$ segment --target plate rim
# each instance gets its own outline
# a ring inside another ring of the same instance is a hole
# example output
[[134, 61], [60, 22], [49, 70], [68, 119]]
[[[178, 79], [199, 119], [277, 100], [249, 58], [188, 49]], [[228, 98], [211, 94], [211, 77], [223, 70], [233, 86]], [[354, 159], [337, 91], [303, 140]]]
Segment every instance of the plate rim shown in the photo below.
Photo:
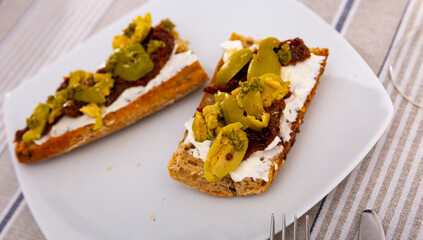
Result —
[[[75, 51], [83, 45], [90, 39], [92, 39], [106, 32], [123, 19], [133, 15], [142, 9], [146, 9], [149, 5], [150, 1], [133, 10], [126, 14], [101, 30], [89, 37], [90, 38], [79, 43], [69, 52], [61, 56], [52, 63], [42, 68], [38, 72], [19, 84], [18, 86], [11, 91], [6, 93], [3, 104], [3, 113], [6, 133], [7, 147], [11, 155], [11, 159], [13, 163], [13, 167], [15, 172], [21, 189], [29, 208], [42, 232], [48, 238], [52, 238], [54, 237], [49, 230], [48, 224], [44, 222], [44, 218], [37, 208], [34, 198], [26, 194], [31, 191], [28, 188], [28, 184], [24, 182], [24, 177], [20, 174], [24, 174], [19, 169], [18, 163], [14, 154], [13, 136], [10, 136], [7, 130], [9, 128], [6, 119], [7, 114], [10, 104], [10, 97], [13, 93], [17, 92], [33, 79], [47, 71], [56, 63], [68, 58], [70, 54]], [[354, 170], [363, 159], [374, 146], [386, 130], [391, 122], [393, 117], [394, 109], [391, 99], [380, 81], [364, 60], [352, 46], [338, 33], [346, 43], [350, 46], [354, 53], [358, 55], [359, 59], [364, 62], [366, 67], [372, 75], [373, 80], [378, 83], [378, 90], [384, 93], [384, 97], [380, 99], [387, 108], [387, 115], [383, 122], [380, 124], [378, 129], [365, 148], [342, 173], [343, 177], [333, 182], [338, 182], [325, 187], [320, 196], [315, 196], [309, 203], [307, 207], [298, 213], [299, 217], [308, 211], [333, 189]], [[289, 1], [294, 5], [319, 19], [324, 23], [323, 26], [328, 27], [333, 31], [335, 30], [316, 14], [301, 2], [293, 1]], [[293, 219], [288, 219], [288, 223], [292, 223]]]

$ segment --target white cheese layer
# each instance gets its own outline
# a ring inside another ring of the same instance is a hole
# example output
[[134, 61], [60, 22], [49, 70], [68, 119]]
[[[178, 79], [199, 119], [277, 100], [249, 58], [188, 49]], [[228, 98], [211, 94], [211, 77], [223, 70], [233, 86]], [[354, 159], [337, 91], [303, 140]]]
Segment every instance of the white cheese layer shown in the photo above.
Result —
[[[109, 107], [102, 106], [102, 112], [103, 118], [109, 113], [113, 112], [125, 106], [150, 90], [174, 76], [183, 69], [199, 59], [194, 55], [192, 51], [188, 51], [176, 54], [175, 55], [176, 45], [170, 57], [159, 73], [154, 79], [150, 80], [146, 86], [139, 86], [126, 89]], [[76, 118], [71, 118], [67, 116], [62, 117], [56, 124], [54, 124], [49, 133], [35, 142], [35, 144], [40, 145], [48, 140], [52, 137], [56, 137], [68, 132], [87, 125], [95, 123], [95, 118], [88, 117], [87, 115], [82, 115]]]
[[235, 52], [242, 49], [243, 48], [242, 43], [240, 40], [235, 40], [233, 41], [225, 41], [219, 46], [224, 50], [223, 57], [223, 61], [226, 62], [229, 58], [229, 56], [233, 54]]
[[[311, 57], [304, 61], [281, 68], [281, 76], [283, 80], [291, 82], [290, 89], [292, 94], [289, 98], [285, 100], [286, 106], [283, 112], [280, 123], [280, 136], [275, 138], [271, 144], [264, 150], [255, 152], [241, 163], [235, 170], [230, 173], [231, 178], [236, 182], [242, 181], [245, 178], [250, 177], [256, 180], [261, 179], [265, 181], [269, 181], [268, 177], [269, 171], [273, 164], [271, 159], [279, 155], [283, 150], [283, 146], [277, 144], [280, 142], [288, 142], [291, 138], [291, 124], [296, 121], [299, 111], [303, 107], [308, 96], [316, 83], [324, 57], [311, 54]], [[201, 143], [195, 141], [192, 132], [192, 127], [193, 117], [184, 125], [188, 131], [187, 137], [183, 143], [191, 143], [196, 147], [191, 150], [194, 157], [200, 157], [204, 162], [207, 158], [207, 154], [210, 148], [212, 141], [208, 140]]]
[[[243, 46], [241, 41], [239, 40], [228, 41], [230, 40], [223, 42], [220, 46], [224, 51], [222, 59], [223, 59], [223, 62], [227, 62], [230, 56], [237, 51], [243, 49]], [[254, 43], [249, 47], [253, 52], [258, 49], [258, 45]]]
[[205, 161], [207, 160], [207, 156], [212, 143], [212, 141], [210, 140], [206, 140], [202, 142], [199, 142], [195, 141], [192, 129], [193, 121], [194, 123], [194, 119], [192, 116], [184, 125], [185, 127], [188, 131], [187, 135], [184, 141], [184, 144], [188, 144], [190, 143], [194, 145], [194, 148], [188, 150], [195, 158], [199, 158]]
[[[246, 160], [242, 161], [238, 167], [234, 171], [230, 172], [231, 178], [236, 182], [242, 181], [246, 177], [250, 177], [254, 179], [254, 180], [261, 179], [265, 180], [266, 182], [270, 181], [268, 177], [270, 168], [273, 164], [270, 160], [282, 152], [282, 146], [276, 146], [281, 140], [277, 135], [272, 142], [265, 150], [261, 151], [257, 151], [252, 154]], [[274, 167], [277, 168], [277, 166]]]
[[290, 65], [282, 68], [281, 72], [281, 76], [284, 81], [291, 81], [290, 90], [293, 94], [285, 100], [286, 106], [283, 112], [280, 123], [281, 123], [281, 131], [280, 135], [284, 143], [290, 140], [291, 128], [291, 124], [296, 121], [299, 112], [303, 107], [308, 96], [316, 84], [316, 80], [320, 72], [321, 64], [325, 58], [324, 56], [319, 56], [311, 53], [311, 57], [304, 61], [298, 63], [294, 65]]

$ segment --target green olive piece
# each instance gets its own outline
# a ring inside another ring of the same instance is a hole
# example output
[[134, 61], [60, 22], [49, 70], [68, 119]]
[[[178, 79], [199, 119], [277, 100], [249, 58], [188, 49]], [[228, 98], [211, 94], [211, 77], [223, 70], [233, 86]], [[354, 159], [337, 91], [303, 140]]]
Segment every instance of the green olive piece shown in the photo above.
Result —
[[51, 111], [49, 114], [48, 121], [49, 123], [53, 123], [56, 117], [60, 116], [62, 113], [63, 105], [71, 98], [73, 94], [71, 90], [68, 89], [64, 89], [57, 92], [56, 92], [55, 96], [51, 95], [48, 97], [47, 101], [47, 105], [50, 107]]
[[215, 85], [220, 85], [225, 84], [231, 80], [251, 59], [253, 57], [253, 53], [251, 49], [247, 48], [244, 48], [233, 53], [228, 59], [220, 68], [217, 73], [216, 78]]
[[264, 108], [267, 108], [277, 101], [281, 100], [289, 91], [290, 82], [284, 82], [281, 77], [275, 74], [271, 73], [267, 73], [259, 77], [254, 77], [250, 79], [245, 82], [240, 82], [240, 87], [233, 91], [236, 95], [237, 100], [239, 105], [244, 108], [248, 115], [253, 116], [259, 120], [264, 112]]
[[211, 139], [214, 137], [214, 132], [213, 130], [208, 128], [206, 124], [206, 122], [202, 112], [197, 111], [195, 115], [192, 127], [194, 137], [195, 141], [200, 142], [202, 142], [206, 140]]
[[242, 98], [242, 105], [248, 115], [254, 116], [255, 118], [260, 119], [261, 117], [264, 112], [264, 110], [261, 99], [261, 93], [258, 91], [250, 91]]
[[79, 109], [80, 111], [90, 117], [95, 118], [96, 118], [93, 130], [97, 130], [98, 129], [103, 125], [102, 118], [102, 111], [100, 107], [95, 103], [91, 103]]
[[219, 117], [221, 117], [221, 113], [220, 108], [218, 104], [212, 104], [214, 105], [209, 105], [203, 108], [202, 112], [204, 116], [206, 124], [209, 129], [214, 129], [219, 126]]
[[239, 106], [235, 97], [227, 93], [218, 91], [220, 92], [215, 94], [215, 99], [219, 106], [222, 112], [223, 117], [226, 124], [229, 124], [239, 122], [243, 124], [244, 125], [243, 129], [244, 129], [248, 128], [248, 124], [245, 121], [244, 110]]
[[260, 118], [261, 120], [258, 119], [253, 116], [248, 115], [248, 116], [245, 117], [245, 121], [244, 121], [249, 128], [255, 131], [260, 131], [264, 128], [267, 127], [270, 119], [270, 114], [265, 112], [264, 112], [262, 116]]
[[107, 73], [105, 74], [96, 74], [94, 77], [95, 86], [88, 86], [80, 84], [72, 88], [73, 92], [73, 99], [84, 102], [89, 103], [93, 103], [100, 104], [106, 101], [105, 95], [106, 96], [110, 94], [110, 89], [114, 86], [114, 81], [111, 76], [112, 75]]
[[94, 75], [94, 82], [96, 83], [94, 87], [100, 89], [100, 90], [104, 96], [108, 96], [110, 93], [111, 88], [113, 88], [114, 84], [114, 79], [113, 79], [111, 74], [109, 73], [102, 74], [100, 73], [96, 73], [98, 74]]
[[29, 129], [22, 137], [23, 142], [29, 142], [40, 139], [48, 120], [50, 109], [48, 105], [47, 104], [39, 103], [37, 107], [35, 108], [31, 117], [27, 119], [27, 125]]
[[70, 100], [74, 99], [75, 88], [77, 88], [85, 84], [83, 82], [92, 81], [93, 79], [93, 74], [82, 70], [77, 70], [69, 74], [68, 80], [68, 84], [67, 88], [57, 91], [54, 96], [50, 95], [47, 100], [47, 104], [51, 110], [49, 114], [48, 121], [49, 123], [53, 123], [56, 118], [57, 117], [63, 114], [63, 108], [64, 104]]
[[160, 48], [162, 48], [166, 46], [165, 42], [164, 42], [160, 40], [155, 40], [153, 39], [149, 41], [147, 45], [147, 54], [150, 54]]
[[110, 56], [105, 65], [105, 69], [107, 73], [112, 73], [113, 75], [114, 71], [114, 70], [117, 64], [117, 59], [116, 52]]
[[91, 79], [92, 79], [93, 76], [92, 73], [81, 70], [77, 70], [75, 71], [70, 73], [69, 77], [68, 88], [70, 88], [81, 84], [85, 81]]
[[281, 65], [277, 55], [273, 49], [278, 47], [280, 43], [279, 40], [273, 37], [270, 37], [260, 41], [257, 54], [253, 56], [253, 58], [250, 63], [247, 75], [247, 80], [253, 77], [259, 77], [264, 74], [269, 73], [273, 73], [280, 76], [281, 70]]
[[115, 52], [111, 57], [110, 61], [116, 62], [113, 71], [114, 75], [118, 75], [123, 79], [129, 81], [134, 81], [139, 79], [147, 74], [153, 70], [154, 64], [150, 57], [146, 52], [141, 44], [137, 43], [132, 45], [122, 47], [119, 51]]
[[98, 88], [94, 87], [89, 87], [81, 85], [74, 87], [74, 94], [73, 99], [77, 100], [78, 101], [89, 103], [104, 103], [106, 100], [105, 96], [104, 96], [102, 91]]
[[280, 63], [283, 65], [285, 65], [291, 62], [292, 59], [291, 54], [290, 48], [289, 44], [286, 43], [281, 46], [280, 50], [277, 51], [277, 55]]
[[274, 103], [281, 100], [289, 91], [290, 82], [288, 81], [284, 82], [280, 76], [270, 73], [269, 74], [265, 74], [259, 77], [260, 81], [263, 90], [261, 94], [261, 100], [265, 108], [269, 107]]
[[248, 115], [254, 116], [256, 118], [260, 119], [264, 111], [262, 102], [261, 93], [263, 89], [259, 78], [253, 78], [251, 79], [240, 83], [240, 93], [236, 97], [239, 105], [244, 108]]
[[170, 31], [174, 31], [172, 30], [174, 29], [176, 25], [169, 19], [168, 18], [164, 20], [162, 20], [160, 25], [161, 25]]
[[133, 22], [129, 24], [127, 28], [123, 30], [123, 35], [124, 35], [129, 38], [134, 34], [135, 30], [137, 24]]
[[150, 13], [147, 13], [144, 17], [140, 16], [133, 20], [133, 22], [129, 24], [127, 28], [123, 30], [123, 34], [121, 35], [116, 35], [112, 43], [113, 49], [116, 49], [121, 48], [124, 46], [130, 45], [136, 43], [141, 43], [148, 35], [150, 31], [151, 27], [151, 17]]
[[139, 16], [132, 22], [136, 24], [133, 34], [131, 35], [131, 39], [130, 39], [132, 43], [139, 43], [143, 41], [147, 36], [150, 31], [151, 27], [151, 21], [152, 23], [151, 15], [150, 13], [146, 13], [144, 17], [140, 16]]
[[215, 129], [214, 127], [214, 135], [217, 136], [222, 129], [225, 125], [225, 124], [224, 120], [220, 120], [219, 122], [218, 120], [218, 125]]
[[270, 117], [268, 113], [263, 112], [262, 115], [257, 118], [250, 115], [244, 116], [244, 109], [239, 106], [238, 102], [235, 97], [227, 93], [222, 92], [218, 92], [215, 96], [215, 101], [219, 104], [224, 120], [226, 124], [230, 124], [238, 122], [242, 124], [244, 130], [250, 128], [255, 131], [259, 131], [268, 125]]
[[212, 144], [208, 154], [207, 159], [204, 164], [204, 174], [207, 181], [212, 182], [219, 181], [223, 177], [228, 174], [236, 168], [241, 162], [247, 150], [248, 146], [248, 138], [246, 133], [242, 129], [242, 124], [238, 122], [223, 127]]

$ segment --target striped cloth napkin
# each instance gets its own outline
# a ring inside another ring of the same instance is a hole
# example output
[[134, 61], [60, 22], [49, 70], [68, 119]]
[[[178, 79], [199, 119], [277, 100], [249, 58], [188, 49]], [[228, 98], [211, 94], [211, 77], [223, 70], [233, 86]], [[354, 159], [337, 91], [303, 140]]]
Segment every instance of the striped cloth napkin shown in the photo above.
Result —
[[[423, 42], [422, 18], [423, 14], [423, 0], [344, 0], [340, 1], [332, 0], [323, 1], [301, 0], [304, 4], [312, 9], [348, 40], [366, 61], [378, 77], [392, 99], [394, 106], [394, 116], [390, 125], [376, 145], [356, 168], [337, 187], [318, 203], [307, 213], [313, 221], [311, 229], [312, 239], [355, 239], [361, 211], [370, 207], [379, 214], [388, 239], [423, 239], [423, 141], [423, 110], [416, 107], [403, 98], [394, 87], [389, 76], [388, 71], [390, 65], [394, 66], [394, 76], [400, 89], [411, 98], [422, 104], [423, 92], [423, 56], [422, 52]], [[0, 0], [0, 106], [2, 106], [5, 94], [27, 78], [50, 63], [101, 28], [147, 0], [65, 0], [61, 1], [47, 0]], [[0, 240], [9, 239], [45, 239], [29, 211], [14, 174], [9, 153], [6, 148], [2, 110], [0, 113]], [[304, 218], [299, 218], [299, 228], [304, 229]], [[292, 225], [288, 229], [288, 237], [292, 236]]]
[[[410, 98], [422, 103], [423, 91], [423, 56], [422, 52], [423, 38], [423, 1], [416, 0], [402, 1], [367, 1], [349, 0], [339, 7], [338, 14], [332, 18], [332, 24], [359, 52], [368, 63], [377, 75], [390, 96], [394, 105], [394, 116], [390, 125], [376, 145], [348, 177], [308, 213], [315, 217], [312, 224], [311, 235], [313, 239], [354, 239], [358, 228], [361, 211], [367, 208], [371, 208], [377, 212], [382, 221], [387, 239], [423, 239], [423, 188], [422, 184], [423, 172], [423, 110], [416, 107], [403, 98], [394, 88], [388, 73], [389, 66], [393, 66], [395, 71], [394, 76], [399, 86]], [[314, 3], [310, 3], [317, 9], [322, 10], [324, 6]]]

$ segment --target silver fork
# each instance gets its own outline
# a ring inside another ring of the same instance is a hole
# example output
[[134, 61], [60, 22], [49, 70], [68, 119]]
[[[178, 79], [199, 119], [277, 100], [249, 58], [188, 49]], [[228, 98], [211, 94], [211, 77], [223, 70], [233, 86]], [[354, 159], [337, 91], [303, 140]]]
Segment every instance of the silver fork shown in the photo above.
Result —
[[[275, 224], [274, 215], [273, 212], [271, 216], [270, 233], [270, 240], [275, 240]], [[283, 213], [282, 220], [282, 233], [281, 231], [282, 239], [281, 237], [282, 240], [286, 240], [286, 221], [285, 216]], [[305, 226], [306, 230], [305, 235], [305, 239], [308, 240], [309, 240], [310, 230], [309, 220], [309, 216], [307, 215], [306, 214], [306, 219]], [[293, 240], [296, 240], [297, 234], [297, 217], [295, 214], [294, 219], [294, 227]]]

